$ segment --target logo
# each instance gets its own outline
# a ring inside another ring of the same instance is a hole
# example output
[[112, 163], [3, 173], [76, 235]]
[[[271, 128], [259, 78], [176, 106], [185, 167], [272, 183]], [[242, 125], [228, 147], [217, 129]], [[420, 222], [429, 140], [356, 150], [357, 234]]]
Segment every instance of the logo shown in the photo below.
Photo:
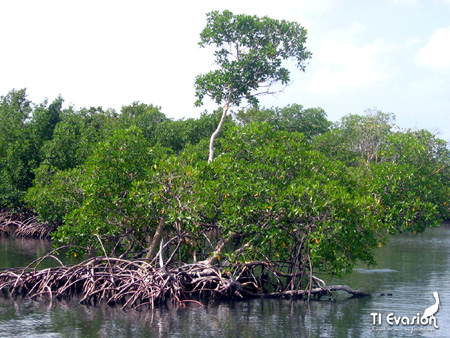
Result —
[[413, 317], [405, 316], [396, 316], [393, 312], [383, 317], [382, 313], [370, 313], [372, 318], [373, 330], [378, 331], [386, 330], [386, 328], [382, 326], [384, 322], [389, 326], [388, 331], [398, 330], [427, 331], [439, 328], [435, 315], [439, 310], [441, 308], [439, 296], [438, 292], [433, 292], [433, 296], [435, 300], [434, 304], [425, 309], [424, 314], [418, 313]]

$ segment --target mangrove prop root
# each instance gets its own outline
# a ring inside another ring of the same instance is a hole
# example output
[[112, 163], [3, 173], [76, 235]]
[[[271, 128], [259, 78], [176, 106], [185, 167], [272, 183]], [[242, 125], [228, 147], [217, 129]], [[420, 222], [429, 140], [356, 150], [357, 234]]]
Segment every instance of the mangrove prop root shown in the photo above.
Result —
[[18, 237], [25, 238], [31, 238], [46, 239], [50, 238], [50, 233], [55, 230], [54, 228], [45, 223], [39, 223], [37, 216], [33, 216], [29, 217], [25, 215], [17, 214], [12, 214], [11, 212], [0, 210], [0, 236], [2, 235]]
[[231, 299], [301, 297], [328, 294], [339, 289], [355, 296], [366, 296], [370, 295], [344, 285], [326, 286], [325, 282], [315, 277], [305, 276], [314, 281], [314, 287], [308, 287], [303, 290], [277, 290], [273, 292], [264, 291], [260, 287], [261, 282], [249, 267], [256, 265], [264, 265], [265, 263], [256, 264], [255, 262], [245, 267], [237, 277], [229, 273], [225, 273], [222, 268], [197, 263], [171, 269], [166, 267], [156, 268], [144, 260], [129, 260], [107, 257], [94, 257], [75, 265], [68, 266], [62, 265], [57, 267], [38, 270], [37, 266], [17, 269], [0, 270], [0, 289], [5, 294], [13, 296], [22, 296], [34, 299], [45, 297], [52, 299], [58, 299], [67, 298], [74, 295], [81, 295], [81, 304], [94, 305], [102, 302], [107, 304], [138, 309], [145, 307], [152, 308], [161, 303], [169, 301], [184, 307], [188, 304], [201, 305], [198, 297], [207, 297]]

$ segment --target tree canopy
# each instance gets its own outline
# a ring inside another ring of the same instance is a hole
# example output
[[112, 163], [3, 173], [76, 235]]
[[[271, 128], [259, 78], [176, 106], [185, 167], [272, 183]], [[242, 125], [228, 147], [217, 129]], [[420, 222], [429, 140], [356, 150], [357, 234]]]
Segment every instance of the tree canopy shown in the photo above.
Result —
[[177, 253], [179, 262], [201, 261], [210, 265], [225, 263], [233, 269], [269, 264], [298, 277], [294, 271], [302, 271], [305, 278], [316, 270], [338, 273], [349, 272], [357, 261], [372, 263], [374, 250], [387, 242], [392, 234], [406, 231], [418, 233], [449, 218], [449, 151], [446, 143], [425, 130], [403, 130], [394, 125], [395, 117], [377, 110], [369, 110], [363, 115], [348, 115], [332, 125], [321, 108], [308, 108], [295, 104], [280, 108], [250, 107], [226, 118], [222, 137], [217, 140], [218, 157], [208, 164], [207, 143], [222, 114], [221, 110], [192, 119], [170, 120], [156, 106], [136, 102], [123, 107], [121, 114], [100, 108], [62, 109], [60, 96], [51, 104], [35, 104], [26, 100], [26, 91], [13, 91], [4, 97], [1, 114], [4, 131], [1, 150], [1, 208], [33, 211], [52, 232], [55, 245], [77, 244], [72, 252], [79, 255], [88, 250], [99, 251], [105, 249], [108, 255], [145, 257], [150, 261], [155, 259], [162, 240], [168, 254]]
[[273, 85], [277, 83], [288, 84], [290, 80], [289, 70], [281, 64], [283, 60], [292, 59], [297, 67], [301, 70], [305, 69], [307, 60], [311, 57], [311, 53], [306, 49], [306, 30], [296, 22], [240, 14], [236, 15], [226, 9], [224, 12], [215, 11], [208, 13], [206, 26], [200, 35], [200, 47], [211, 45], [216, 46], [215, 57], [215, 62], [219, 69], [211, 71], [204, 75], [199, 75], [196, 79], [196, 87], [197, 105], [201, 105], [204, 96], [208, 95], [219, 104], [239, 105], [244, 97], [251, 104], [258, 104], [257, 96], [263, 92], [270, 93]]
[[220, 131], [225, 117], [230, 106], [239, 106], [244, 98], [250, 105], [256, 105], [260, 94], [269, 94], [274, 92], [273, 86], [278, 83], [286, 86], [290, 81], [290, 72], [283, 64], [283, 60], [292, 59], [297, 67], [301, 70], [305, 69], [307, 60], [311, 57], [311, 53], [306, 49], [306, 30], [296, 22], [240, 14], [236, 15], [226, 9], [224, 12], [214, 11], [207, 14], [207, 23], [200, 35], [199, 45], [203, 47], [213, 45], [216, 49], [215, 54], [215, 63], [218, 68], [207, 73], [196, 77], [195, 83], [196, 105], [201, 106], [205, 96], [209, 96], [218, 104], [224, 104], [223, 117], [216, 130], [211, 136], [209, 161], [213, 161], [214, 147], [214, 141]]

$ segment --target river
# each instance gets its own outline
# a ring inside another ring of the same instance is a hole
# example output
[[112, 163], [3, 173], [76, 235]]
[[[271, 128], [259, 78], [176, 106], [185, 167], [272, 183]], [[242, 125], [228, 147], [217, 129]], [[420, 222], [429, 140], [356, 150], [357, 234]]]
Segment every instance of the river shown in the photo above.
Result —
[[[74, 301], [47, 301], [13, 300], [0, 297], [0, 337], [197, 337], [403, 337], [450, 337], [450, 232], [450, 227], [428, 229], [424, 234], [404, 234], [393, 237], [388, 244], [377, 251], [378, 264], [375, 268], [358, 267], [353, 274], [340, 278], [324, 277], [329, 284], [346, 284], [356, 289], [377, 294], [371, 297], [356, 299], [350, 298], [344, 293], [337, 293], [334, 300], [313, 301], [309, 304], [301, 300], [260, 300], [213, 303], [201, 308], [179, 309], [164, 307], [151, 311], [122, 310], [105, 306], [92, 307], [80, 305]], [[49, 251], [51, 247], [47, 241], [0, 238], [0, 267], [10, 267], [25, 266], [37, 257]], [[435, 322], [421, 323], [416, 318], [428, 307], [434, 304], [433, 291], [438, 293], [441, 307], [435, 316]], [[407, 321], [414, 321], [413, 325], [407, 325]], [[46, 267], [54, 263], [48, 261]]]

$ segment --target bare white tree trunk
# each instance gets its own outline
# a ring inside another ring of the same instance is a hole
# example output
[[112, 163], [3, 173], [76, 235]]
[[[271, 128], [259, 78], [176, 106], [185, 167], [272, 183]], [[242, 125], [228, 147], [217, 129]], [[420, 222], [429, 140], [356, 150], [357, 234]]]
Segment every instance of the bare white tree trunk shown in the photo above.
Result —
[[212, 162], [214, 158], [214, 142], [217, 136], [220, 132], [223, 125], [225, 121], [226, 115], [231, 103], [232, 90], [230, 89], [229, 91], [226, 105], [224, 106], [222, 116], [217, 128], [211, 136], [209, 148], [209, 154], [208, 163]]

